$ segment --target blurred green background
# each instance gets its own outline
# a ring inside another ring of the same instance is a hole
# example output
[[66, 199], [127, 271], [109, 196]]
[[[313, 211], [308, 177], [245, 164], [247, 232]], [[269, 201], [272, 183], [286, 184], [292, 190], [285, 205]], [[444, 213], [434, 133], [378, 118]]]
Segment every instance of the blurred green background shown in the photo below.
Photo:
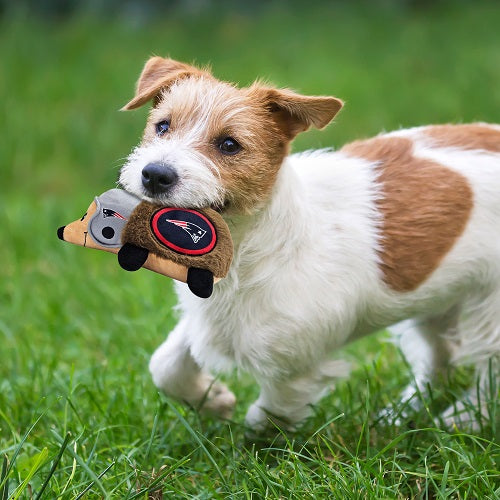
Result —
[[[176, 320], [172, 308], [175, 301], [169, 280], [143, 270], [130, 276], [121, 271], [111, 256], [70, 246], [57, 240], [55, 228], [79, 217], [95, 195], [113, 186], [124, 158], [139, 140], [147, 109], [124, 113], [117, 111], [132, 95], [135, 82], [146, 59], [153, 54], [211, 66], [217, 77], [248, 86], [256, 77], [309, 94], [334, 95], [346, 100], [346, 107], [326, 131], [305, 133], [295, 141], [294, 150], [333, 146], [395, 128], [445, 122], [500, 121], [500, 9], [498, 1], [416, 1], [378, 0], [361, 2], [209, 1], [74, 1], [6, 2], [0, 3], [0, 356], [0, 451], [11, 454], [23, 434], [43, 410], [46, 414], [22, 450], [29, 457], [47, 443], [55, 443], [52, 430], [62, 437], [68, 429], [83, 442], [92, 435], [90, 429], [116, 425], [124, 434], [109, 436], [109, 443], [142, 443], [144, 428], [149, 430], [159, 401], [146, 369], [148, 357]], [[395, 395], [406, 379], [404, 367], [394, 348], [369, 340], [354, 347], [350, 354], [368, 367], [382, 350], [386, 354], [378, 369], [390, 376]], [[257, 388], [243, 377], [235, 386], [241, 402], [235, 419], [240, 421]], [[176, 456], [175, 442], [161, 451]], [[400, 364], [396, 376], [387, 359]], [[107, 447], [99, 456], [106, 460], [112, 455]], [[83, 471], [79, 485], [89, 480]]]
[[[57, 227], [76, 218], [88, 205], [93, 196], [113, 186], [124, 158], [139, 140], [148, 108], [126, 113], [117, 111], [132, 96], [135, 82], [146, 59], [154, 53], [204, 65], [210, 63], [216, 76], [247, 86], [257, 77], [310, 94], [334, 94], [347, 102], [334, 124], [324, 131], [312, 131], [298, 137], [293, 149], [339, 146], [345, 142], [395, 128], [442, 122], [499, 121], [500, 97], [500, 10], [498, 2], [379, 0], [370, 2], [224, 2], [195, 0], [171, 2], [97, 2], [44, 0], [36, 3], [24, 1], [2, 4], [0, 23], [0, 121], [2, 129], [0, 144], [0, 226], [4, 243], [0, 246], [0, 275], [3, 281], [0, 317], [16, 338], [26, 331], [28, 320], [36, 323], [37, 336], [50, 343], [54, 334], [91, 315], [102, 316], [98, 303], [99, 287], [111, 284], [142, 297], [149, 294], [150, 286], [170, 290], [168, 281], [154, 276], [124, 276], [107, 255], [95, 254], [61, 244], [54, 236]], [[32, 315], [31, 309], [48, 308], [51, 300], [58, 313], [48, 319], [45, 312]], [[129, 315], [116, 296], [113, 314]], [[84, 306], [79, 293], [89, 293], [95, 302]], [[136, 290], [136, 279], [147, 289]], [[78, 338], [70, 338], [71, 344], [78, 345]]]

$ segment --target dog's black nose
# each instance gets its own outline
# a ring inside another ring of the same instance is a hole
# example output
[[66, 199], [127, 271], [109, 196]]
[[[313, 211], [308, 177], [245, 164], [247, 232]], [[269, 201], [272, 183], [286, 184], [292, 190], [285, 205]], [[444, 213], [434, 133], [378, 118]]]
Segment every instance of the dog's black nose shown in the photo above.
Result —
[[142, 173], [142, 184], [152, 195], [160, 194], [165, 192], [176, 183], [178, 179], [178, 175], [175, 169], [169, 165], [158, 163], [150, 163], [143, 168]]

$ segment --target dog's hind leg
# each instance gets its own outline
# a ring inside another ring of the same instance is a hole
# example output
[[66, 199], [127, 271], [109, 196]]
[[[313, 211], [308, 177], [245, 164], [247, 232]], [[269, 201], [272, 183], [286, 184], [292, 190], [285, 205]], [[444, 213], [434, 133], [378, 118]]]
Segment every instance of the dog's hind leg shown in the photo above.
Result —
[[283, 429], [294, 430], [296, 425], [311, 414], [311, 405], [319, 401], [324, 394], [330, 389], [333, 382], [336, 378], [347, 376], [349, 371], [349, 363], [339, 360], [330, 360], [322, 363], [308, 374], [288, 378], [270, 379], [264, 377], [258, 378], [261, 389], [259, 397], [249, 408], [245, 420], [247, 425], [254, 431], [260, 432], [270, 429], [275, 425]]
[[[413, 379], [402, 392], [398, 404], [398, 415], [405, 418], [409, 410], [421, 408], [421, 401], [417, 396], [418, 392], [425, 394], [427, 390], [427, 385], [446, 372], [452, 353], [452, 344], [449, 339], [454, 333], [460, 308], [457, 305], [444, 314], [425, 318], [406, 320], [391, 327], [390, 331], [396, 336], [398, 344], [406, 360], [411, 367]], [[395, 412], [391, 407], [382, 412], [382, 416], [395, 416]]]
[[452, 364], [471, 364], [475, 367], [476, 375], [476, 384], [467, 391], [460, 401], [449, 407], [442, 415], [444, 422], [450, 427], [471, 427], [475, 429], [480, 428], [479, 419], [493, 417], [489, 409], [494, 407], [499, 398], [500, 378], [500, 280], [493, 280], [495, 284], [490, 289], [484, 288], [479, 293], [471, 294], [470, 298], [464, 303], [464, 309], [457, 327], [457, 348], [451, 360]]
[[155, 385], [167, 395], [174, 398], [187, 403], [196, 409], [216, 415], [222, 418], [230, 418], [236, 401], [234, 394], [223, 384], [215, 380], [211, 375], [204, 373], [191, 355], [189, 347], [185, 342], [186, 338], [185, 331], [189, 326], [187, 320], [183, 318], [169, 335], [164, 343], [160, 345], [151, 358], [149, 368]]

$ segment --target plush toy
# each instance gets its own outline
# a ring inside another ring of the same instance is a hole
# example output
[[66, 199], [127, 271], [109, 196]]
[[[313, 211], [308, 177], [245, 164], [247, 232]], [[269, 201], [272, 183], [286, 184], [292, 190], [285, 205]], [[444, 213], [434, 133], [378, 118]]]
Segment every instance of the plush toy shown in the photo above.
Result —
[[142, 267], [187, 283], [191, 291], [199, 297], [206, 298], [212, 294], [214, 282], [226, 276], [232, 259], [233, 246], [229, 230], [221, 215], [212, 209], [194, 210], [182, 208], [163, 207], [144, 201], [123, 190], [112, 189], [95, 198], [82, 218], [58, 229], [58, 237], [62, 240], [86, 247], [117, 253], [120, 266], [129, 271], [134, 271]]

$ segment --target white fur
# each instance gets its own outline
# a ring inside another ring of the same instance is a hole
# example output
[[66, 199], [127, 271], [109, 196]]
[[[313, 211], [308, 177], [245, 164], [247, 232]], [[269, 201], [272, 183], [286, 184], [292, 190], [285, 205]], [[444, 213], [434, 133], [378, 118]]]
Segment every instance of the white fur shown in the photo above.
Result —
[[[394, 133], [415, 140], [417, 155], [435, 160], [463, 174], [469, 181], [474, 193], [474, 207], [465, 231], [432, 275], [414, 291], [401, 294], [388, 288], [382, 280], [377, 251], [380, 244], [380, 218], [375, 202], [381, 194], [374, 164], [331, 151], [308, 152], [288, 157], [281, 168], [269, 203], [256, 214], [227, 218], [235, 244], [234, 260], [229, 275], [217, 285], [211, 298], [205, 300], [194, 297], [184, 284], [176, 284], [183, 318], [152, 357], [150, 368], [155, 384], [166, 393], [195, 405], [204, 401], [210, 410], [227, 416], [235, 402], [233, 394], [219, 385], [215, 392], [206, 371], [227, 369], [236, 366], [252, 373], [261, 387], [261, 394], [247, 414], [247, 424], [256, 429], [264, 429], [270, 416], [292, 425], [308, 415], [310, 404], [317, 402], [334, 378], [345, 373], [345, 365], [330, 360], [333, 351], [350, 341], [392, 324], [414, 318], [394, 328], [401, 334], [401, 344], [415, 370], [416, 384], [420, 388], [448, 363], [473, 362], [484, 379], [488, 360], [497, 360], [500, 353], [500, 155], [477, 150], [437, 149], [425, 142], [419, 128]], [[140, 168], [148, 161], [169, 159], [184, 169], [182, 193], [169, 199], [170, 203], [198, 205], [220, 199], [220, 185], [211, 168], [199, 157], [189, 158], [189, 143], [172, 145], [168, 149], [155, 143], [133, 153], [122, 175], [122, 184], [140, 194]], [[404, 394], [408, 399], [415, 388], [411, 387]], [[183, 155], [183, 162], [175, 160], [175, 154]]]

